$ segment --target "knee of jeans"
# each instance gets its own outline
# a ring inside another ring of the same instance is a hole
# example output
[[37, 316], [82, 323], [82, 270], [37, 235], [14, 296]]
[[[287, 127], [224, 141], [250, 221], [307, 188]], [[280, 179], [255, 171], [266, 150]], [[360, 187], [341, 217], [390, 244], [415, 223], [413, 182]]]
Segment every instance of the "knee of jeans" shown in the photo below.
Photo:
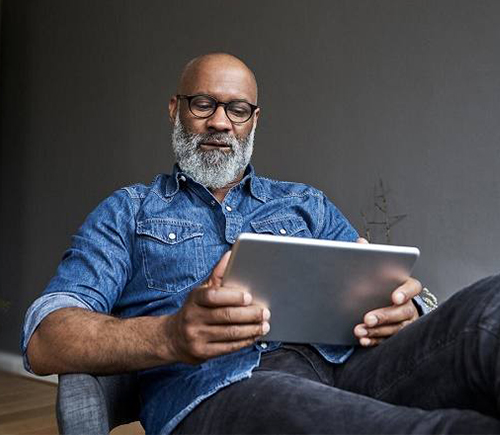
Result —
[[500, 320], [500, 275], [493, 275], [476, 282], [461, 290], [455, 293], [442, 304], [437, 311], [447, 318], [449, 326], [454, 322], [456, 327], [462, 327], [473, 326], [492, 318]]
[[478, 324], [481, 326], [491, 327], [500, 325], [500, 274], [487, 277], [474, 283], [452, 296], [449, 300], [454, 306], [454, 308], [461, 311], [465, 309], [465, 318], [461, 319], [468, 324]]

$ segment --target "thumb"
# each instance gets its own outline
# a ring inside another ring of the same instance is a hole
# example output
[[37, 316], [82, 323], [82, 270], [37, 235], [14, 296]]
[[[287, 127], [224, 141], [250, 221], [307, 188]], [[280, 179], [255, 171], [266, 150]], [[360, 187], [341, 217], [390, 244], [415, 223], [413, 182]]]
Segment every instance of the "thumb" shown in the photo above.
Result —
[[221, 258], [213, 270], [209, 278], [208, 282], [213, 286], [221, 286], [222, 282], [222, 279], [231, 255], [231, 251], [227, 251]]
[[357, 243], [365, 244], [369, 244], [368, 240], [367, 240], [364, 238], [361, 237], [357, 239], [356, 242]]

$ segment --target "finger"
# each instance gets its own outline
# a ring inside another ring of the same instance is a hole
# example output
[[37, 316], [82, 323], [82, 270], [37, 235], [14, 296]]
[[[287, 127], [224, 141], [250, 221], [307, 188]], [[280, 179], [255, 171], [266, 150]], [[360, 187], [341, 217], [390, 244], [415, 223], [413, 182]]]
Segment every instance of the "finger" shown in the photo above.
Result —
[[368, 336], [368, 326], [363, 323], [355, 326], [353, 331], [355, 336], [358, 338], [358, 339], [363, 337]]
[[229, 325], [219, 326], [221, 325], [207, 327], [204, 333], [208, 342], [228, 342], [245, 340], [262, 336], [268, 333], [270, 329], [270, 326], [268, 322], [263, 322], [256, 325], [255, 324], [247, 325]]
[[369, 244], [368, 240], [364, 238], [361, 237], [357, 239], [356, 242], [356, 243]]
[[230, 353], [237, 351], [243, 348], [254, 344], [258, 337], [249, 338], [249, 339], [233, 341], [218, 343], [208, 343], [206, 350], [205, 359], [211, 358]]
[[406, 326], [412, 322], [408, 320], [403, 322], [372, 328], [367, 328], [367, 332], [366, 337], [371, 338], [387, 338], [394, 335]]
[[370, 328], [381, 325], [388, 324], [398, 323], [415, 318], [418, 313], [411, 300], [403, 305], [394, 305], [390, 307], [386, 307], [371, 311], [364, 316], [364, 323]]
[[421, 283], [417, 280], [411, 277], [400, 286], [392, 292], [391, 298], [394, 304], [401, 305], [405, 303], [411, 299], [416, 296], [422, 291], [422, 287]]
[[216, 287], [199, 287], [192, 292], [191, 295], [192, 300], [197, 304], [204, 307], [247, 306], [252, 302], [252, 296], [247, 292], [239, 290], [222, 287], [214, 288]]
[[211, 311], [210, 318], [206, 320], [208, 324], [235, 324], [258, 323], [269, 320], [271, 314], [269, 309], [254, 305], [243, 307], [232, 307], [216, 308]]
[[231, 251], [227, 251], [221, 258], [213, 270], [207, 282], [212, 286], [221, 286], [223, 277], [229, 261], [231, 255]]
[[364, 347], [373, 347], [383, 342], [383, 339], [377, 338], [370, 338], [364, 337], [359, 340], [360, 345]]

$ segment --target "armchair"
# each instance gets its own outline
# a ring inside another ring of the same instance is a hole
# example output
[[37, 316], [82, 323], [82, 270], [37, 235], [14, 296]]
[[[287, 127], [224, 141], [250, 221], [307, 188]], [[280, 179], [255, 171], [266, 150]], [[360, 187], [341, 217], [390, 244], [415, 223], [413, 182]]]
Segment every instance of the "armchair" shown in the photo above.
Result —
[[139, 417], [139, 392], [136, 373], [108, 376], [94, 376], [87, 374], [67, 374], [59, 376], [59, 380], [56, 405], [56, 411], [58, 426], [60, 434], [69, 435], [107, 435], [114, 427], [136, 421]]

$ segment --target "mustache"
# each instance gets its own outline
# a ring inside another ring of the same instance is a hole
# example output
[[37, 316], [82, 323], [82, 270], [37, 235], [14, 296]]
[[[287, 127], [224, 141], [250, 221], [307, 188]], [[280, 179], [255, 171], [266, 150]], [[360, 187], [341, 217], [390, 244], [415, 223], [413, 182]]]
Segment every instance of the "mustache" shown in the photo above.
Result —
[[217, 132], [219, 133], [204, 133], [196, 135], [196, 148], [200, 147], [201, 143], [211, 142], [218, 143], [223, 143], [228, 145], [232, 148], [237, 147], [239, 144], [238, 139], [234, 136], [228, 133]]

